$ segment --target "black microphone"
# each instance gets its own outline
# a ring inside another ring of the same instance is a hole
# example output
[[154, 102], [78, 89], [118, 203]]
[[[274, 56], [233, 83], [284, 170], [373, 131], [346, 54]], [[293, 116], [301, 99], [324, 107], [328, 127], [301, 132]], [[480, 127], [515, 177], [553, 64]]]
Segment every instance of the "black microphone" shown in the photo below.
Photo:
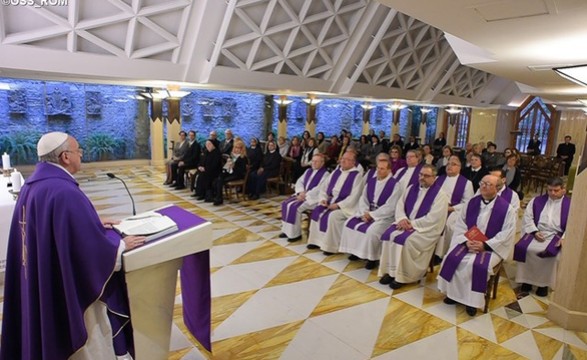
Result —
[[114, 179], [116, 179], [122, 182], [131, 200], [132, 204], [132, 212], [133, 216], [137, 214], [136, 213], [135, 203], [130, 191], [129, 190], [124, 180], [118, 177], [112, 173], [108, 173], [106, 174], [109, 178]]

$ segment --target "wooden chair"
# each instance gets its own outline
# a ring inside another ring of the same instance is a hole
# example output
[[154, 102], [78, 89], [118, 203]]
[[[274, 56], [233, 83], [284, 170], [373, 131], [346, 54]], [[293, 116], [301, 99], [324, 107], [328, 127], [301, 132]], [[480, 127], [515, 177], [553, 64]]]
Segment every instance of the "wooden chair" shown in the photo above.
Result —
[[488, 282], [487, 289], [485, 295], [485, 302], [484, 313], [488, 313], [489, 303], [491, 298], [495, 299], [497, 295], [497, 289], [499, 282], [501, 267], [502, 269], [503, 260], [500, 260], [493, 268], [493, 275], [490, 275]]
[[224, 186], [224, 192], [227, 199], [230, 199], [233, 193], [236, 195], [236, 199], [239, 200], [239, 193], [238, 189], [240, 188], [240, 192], [243, 196], [243, 200], [244, 199], [246, 188], [247, 183], [250, 171], [250, 165], [247, 163], [245, 175], [243, 179], [239, 180], [228, 181]]
[[[282, 159], [280, 166], [280, 170], [278, 176], [271, 178], [267, 178], [267, 193], [270, 194], [273, 192], [271, 190], [274, 185], [277, 194], [279, 192], [279, 185], [285, 185], [285, 189], [290, 184], [293, 161], [286, 159]], [[284, 192], [287, 193], [287, 190]]]

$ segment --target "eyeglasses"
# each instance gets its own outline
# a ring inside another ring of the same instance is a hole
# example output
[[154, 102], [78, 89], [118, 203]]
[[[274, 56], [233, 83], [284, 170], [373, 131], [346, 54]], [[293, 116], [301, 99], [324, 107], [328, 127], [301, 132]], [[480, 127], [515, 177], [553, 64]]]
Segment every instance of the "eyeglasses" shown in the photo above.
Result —
[[76, 153], [76, 152], [81, 156], [83, 156], [83, 149], [81, 148], [76, 149], [78, 150], [66, 150], [62, 151], [59, 155], [60, 156], [64, 153]]
[[487, 187], [492, 187], [496, 185], [488, 182], [482, 181], [480, 181], [479, 184], [480, 186]]
[[419, 176], [425, 178], [429, 178], [434, 177], [434, 175], [426, 174], [419, 173]]

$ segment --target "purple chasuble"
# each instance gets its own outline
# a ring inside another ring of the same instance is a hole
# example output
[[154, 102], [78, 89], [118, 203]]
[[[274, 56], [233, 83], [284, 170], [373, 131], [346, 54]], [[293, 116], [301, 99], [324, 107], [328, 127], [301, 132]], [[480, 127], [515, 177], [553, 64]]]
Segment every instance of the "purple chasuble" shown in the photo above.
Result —
[[[490, 259], [490, 255], [487, 250], [477, 254], [473, 264], [472, 285], [472, 291], [485, 293], [487, 286], [487, 275]], [[504, 224], [509, 207], [509, 202], [498, 196], [492, 201], [495, 201], [486, 229], [485, 236], [490, 239], [500, 232]], [[467, 246], [463, 243], [458, 245], [447, 255], [439, 275], [444, 279], [450, 283], [458, 266], [468, 252]], [[466, 223], [468, 230], [477, 225], [477, 221], [480, 211], [482, 196], [479, 195], [472, 198], [467, 205], [466, 212]]]
[[[370, 206], [370, 211], [373, 211], [385, 204], [389, 198], [392, 194], [394, 189], [397, 182], [391, 175], [387, 181], [376, 202], [374, 200], [375, 194], [375, 190], [377, 179], [376, 177], [369, 178], [367, 182], [367, 198], [369, 202]], [[347, 224], [348, 228], [354, 229], [358, 226], [357, 230], [365, 234], [373, 222], [363, 222], [360, 217], [353, 217]]]
[[[281, 206], [282, 216], [282, 220], [286, 222], [291, 224], [295, 224], [296, 216], [298, 208], [303, 204], [303, 201], [298, 201], [294, 195], [288, 199], [282, 202]], [[315, 175], [310, 182], [309, 180], [314, 170], [310, 168], [305, 172], [304, 177], [304, 189], [306, 192], [311, 190], [317, 186], [320, 182], [326, 172], [326, 168], [323, 167], [317, 171], [316, 175]]]
[[[327, 189], [328, 204], [337, 203], [344, 200], [351, 194], [354, 181], [359, 172], [356, 170], [350, 171], [341, 189], [337, 198], [333, 201], [333, 190], [342, 172], [338, 167], [332, 174]], [[319, 205], [311, 212], [311, 219], [314, 221], [319, 221], [319, 227], [321, 232], [325, 232], [327, 229], [329, 215], [333, 211], [328, 209], [328, 207]]]
[[[435, 199], [440, 190], [440, 186], [435, 182], [428, 190], [421, 203], [414, 219], [417, 219], [426, 215], [431, 209]], [[404, 212], [409, 217], [412, 212], [421, 187], [413, 185], [409, 187], [404, 206]], [[404, 245], [407, 239], [415, 230], [404, 230], [403, 232], [394, 237], [394, 242], [400, 245]], [[393, 232], [397, 230], [397, 226], [393, 224], [382, 234], [381, 241], [389, 241]]]
[[[450, 199], [450, 206], [454, 206], [460, 203], [463, 197], [465, 189], [468, 179], [461, 175], [457, 175], [458, 177]], [[441, 175], [436, 181], [441, 188], [447, 178], [447, 175]]]
[[[538, 254], [539, 257], [554, 257], [560, 252], [560, 246], [556, 246], [562, 235], [566, 230], [566, 225], [570, 208], [570, 199], [565, 196], [562, 199], [560, 219], [560, 225], [562, 232], [555, 235], [547, 246], [545, 250]], [[531, 242], [534, 238], [534, 234], [525, 234], [516, 244], [514, 248], [514, 253], [513, 260], [520, 262], [525, 262], [526, 258], [527, 250]], [[538, 227], [538, 223], [542, 212], [548, 200], [548, 195], [546, 194], [537, 197], [534, 199], [532, 211], [533, 211], [533, 218], [535, 226]]]
[[[126, 289], [106, 288], [114, 272], [120, 240], [109, 238], [90, 200], [79, 188], [77, 182], [64, 170], [48, 163], [39, 163], [32, 175], [23, 186], [14, 211], [8, 243], [0, 360], [25, 359], [66, 359], [85, 345], [88, 337], [83, 316], [88, 307], [100, 299], [109, 305], [109, 299], [116, 295], [125, 296], [117, 293]], [[134, 349], [127, 349], [132, 354]]]

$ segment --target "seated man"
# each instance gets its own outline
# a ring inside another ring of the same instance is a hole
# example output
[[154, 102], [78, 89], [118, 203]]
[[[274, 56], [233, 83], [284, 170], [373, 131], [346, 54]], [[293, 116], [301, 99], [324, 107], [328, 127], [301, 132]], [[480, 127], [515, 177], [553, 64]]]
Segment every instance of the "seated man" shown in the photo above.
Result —
[[382, 249], [381, 262], [379, 270], [380, 283], [389, 284], [392, 289], [398, 289], [406, 283], [416, 282], [425, 274], [436, 245], [445, 225], [448, 203], [448, 197], [435, 182], [436, 168], [432, 165], [422, 165], [419, 175], [419, 186], [411, 185], [398, 201], [395, 211], [395, 223], [382, 234]]
[[571, 200], [565, 196], [566, 190], [562, 178], [551, 178], [547, 183], [547, 194], [538, 196], [532, 199], [526, 208], [522, 223], [522, 237], [514, 249], [514, 259], [517, 263], [516, 282], [522, 283], [521, 291], [526, 293], [531, 291], [533, 285], [537, 286], [536, 295], [545, 297], [548, 293], [548, 287], [553, 288], [556, 281], [557, 257], [561, 244], [561, 238], [565, 232]]
[[[514, 191], [506, 186], [506, 175], [504, 170], [501, 167], [489, 169], [489, 174], [495, 176], [499, 178], [497, 185], [497, 195], [503, 198], [512, 206], [515, 211], [516, 216], [520, 207], [520, 200], [518, 194]], [[477, 195], [481, 192], [478, 191], [476, 195]]]
[[435, 255], [441, 258], [446, 254], [452, 238], [454, 225], [464, 204], [474, 195], [473, 187], [470, 181], [460, 174], [461, 168], [461, 160], [457, 155], [450, 156], [445, 168], [445, 174], [438, 177], [436, 181], [441, 187], [444, 192], [449, 196], [449, 200], [448, 215], [444, 231], [436, 247]]
[[488, 172], [486, 168], [482, 164], [482, 156], [478, 154], [473, 153], [469, 156], [470, 166], [468, 166], [462, 171], [462, 175], [466, 177], [472, 184], [474, 192], [477, 192], [479, 188], [479, 183]]
[[319, 205], [312, 211], [308, 242], [308, 248], [313, 249], [321, 248], [326, 256], [331, 255], [339, 250], [341, 234], [344, 223], [348, 217], [354, 214], [357, 202], [361, 194], [363, 182], [362, 179], [362, 174], [356, 166], [357, 156], [354, 151], [346, 151], [341, 158], [340, 165], [330, 176], [328, 181], [321, 189], [319, 196]]
[[350, 253], [350, 260], [366, 259], [367, 263], [365, 267], [370, 270], [375, 268], [378, 264], [381, 256], [381, 235], [393, 222], [395, 218], [395, 207], [401, 195], [401, 190], [391, 173], [391, 164], [389, 155], [382, 153], [377, 156], [376, 177], [369, 176], [365, 178], [365, 186], [358, 204], [358, 209], [354, 216], [346, 222], [342, 234], [339, 252]]
[[443, 300], [447, 304], [454, 304], [458, 302], [464, 304], [469, 315], [475, 316], [477, 309], [484, 306], [488, 278], [494, 266], [508, 257], [516, 224], [516, 212], [503, 197], [497, 196], [497, 185], [500, 180], [496, 175], [486, 175], [481, 182], [480, 195], [475, 196], [464, 206], [456, 223], [450, 248], [448, 253], [444, 258], [438, 279], [439, 290], [448, 296]]
[[418, 177], [422, 166], [421, 163], [421, 152], [417, 150], [409, 150], [406, 155], [406, 160], [407, 166], [400, 169], [395, 175], [395, 179], [399, 182], [402, 189], [405, 193], [405, 191], [409, 185], [413, 185], [418, 186]]
[[281, 206], [282, 212], [282, 233], [279, 237], [287, 237], [289, 242], [293, 242], [301, 239], [301, 216], [304, 211], [313, 210], [318, 203], [318, 198], [321, 186], [328, 179], [329, 175], [325, 167], [325, 157], [321, 154], [315, 154], [312, 159], [311, 168], [305, 171], [303, 175], [299, 177], [295, 184], [295, 193], [289, 198], [284, 201]]
[[201, 149], [199, 144], [196, 139], [196, 134], [194, 130], [190, 130], [188, 134], [188, 148], [187, 153], [183, 159], [178, 162], [177, 167], [177, 177], [176, 182], [175, 189], [179, 190], [181, 189], [185, 189], [185, 184], [184, 179], [186, 170], [193, 169], [197, 167], [200, 161]]
[[267, 179], [275, 177], [279, 175], [282, 159], [280, 154], [274, 141], [269, 141], [267, 144], [268, 151], [263, 158], [262, 165], [256, 172], [252, 172], [249, 177], [249, 200], [258, 200], [260, 194], [266, 190]]
[[177, 177], [177, 164], [184, 158], [187, 153], [188, 149], [188, 143], [186, 140], [187, 135], [185, 131], [179, 131], [180, 140], [174, 144], [172, 158], [166, 162], [166, 179], [163, 185], [175, 186], [175, 182]]

